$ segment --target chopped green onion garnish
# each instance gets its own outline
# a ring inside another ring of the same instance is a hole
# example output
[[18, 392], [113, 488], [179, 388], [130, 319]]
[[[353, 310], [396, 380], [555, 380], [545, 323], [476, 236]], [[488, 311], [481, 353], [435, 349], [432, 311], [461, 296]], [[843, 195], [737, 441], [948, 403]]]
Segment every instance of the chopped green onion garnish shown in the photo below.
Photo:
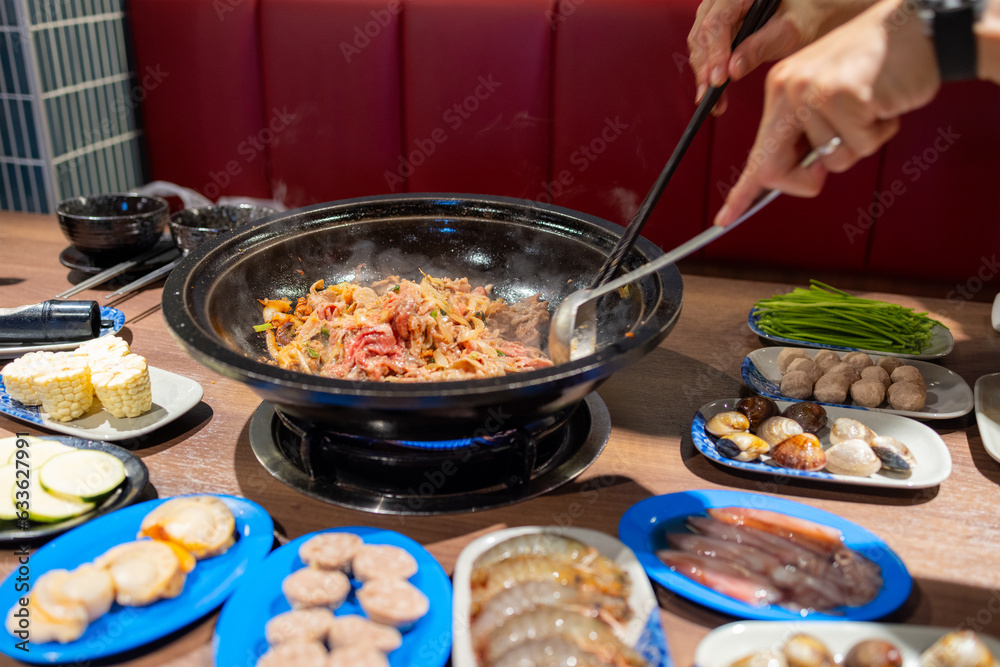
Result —
[[499, 350], [496, 350], [497, 356], [499, 357], [503, 357], [507, 356], [505, 353]]
[[319, 352], [310, 347], [306, 347], [305, 349], [309, 356], [313, 358], [319, 358], [320, 356]]
[[400, 289], [400, 285], [397, 285], [392, 288], [392, 290], [393, 292], [398, 293]]
[[321, 328], [321, 331], [322, 335], [329, 337], [330, 333], [328, 329], [324, 324]]
[[252, 328], [258, 332], [262, 332], [267, 330], [273, 328], [271, 323], [266, 323], [262, 324], [256, 325]]
[[439, 311], [435, 310], [429, 313], [432, 318], [436, 318], [438, 314], [438, 312]]

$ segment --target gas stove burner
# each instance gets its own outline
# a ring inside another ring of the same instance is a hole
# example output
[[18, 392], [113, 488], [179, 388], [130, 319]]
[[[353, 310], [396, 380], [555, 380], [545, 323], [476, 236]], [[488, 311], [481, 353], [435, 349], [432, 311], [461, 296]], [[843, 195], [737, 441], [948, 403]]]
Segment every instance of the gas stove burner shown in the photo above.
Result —
[[577, 477], [598, 458], [610, 437], [610, 419], [604, 402], [593, 392], [581, 402], [560, 413], [524, 427], [461, 440], [384, 441], [343, 433], [334, 433], [283, 412], [265, 401], [252, 416], [249, 433], [251, 446], [260, 463], [281, 482], [312, 497], [341, 506], [378, 513], [405, 515], [430, 515], [476, 511], [510, 505], [546, 493]]

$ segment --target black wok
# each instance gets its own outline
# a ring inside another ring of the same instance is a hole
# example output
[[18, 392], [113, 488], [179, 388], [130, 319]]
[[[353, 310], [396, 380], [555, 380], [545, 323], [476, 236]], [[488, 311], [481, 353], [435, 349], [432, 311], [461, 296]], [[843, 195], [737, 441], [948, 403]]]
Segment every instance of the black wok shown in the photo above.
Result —
[[[257, 298], [296, 298], [305, 294], [312, 283], [321, 278], [329, 285], [346, 279], [365, 283], [394, 274], [419, 281], [421, 270], [436, 277], [467, 277], [474, 284], [494, 284], [496, 295], [511, 301], [540, 292], [553, 310], [562, 297], [587, 284], [624, 229], [618, 225], [574, 211], [527, 201], [497, 197], [428, 194], [383, 196], [334, 202], [273, 215], [208, 242], [189, 254], [171, 274], [163, 291], [163, 311], [172, 334], [195, 359], [225, 376], [247, 383], [256, 393], [292, 415], [311, 419], [345, 432], [380, 438], [425, 440], [488, 435], [540, 422], [576, 405], [605, 379], [647, 353], [667, 335], [681, 312], [682, 280], [673, 265], [631, 286], [625, 298], [613, 297], [599, 311], [608, 335], [595, 355], [547, 369], [483, 380], [430, 383], [377, 383], [332, 379], [283, 370], [267, 363], [263, 336], [252, 328], [263, 321]], [[623, 263], [626, 271], [662, 254], [656, 246], [642, 238]]]

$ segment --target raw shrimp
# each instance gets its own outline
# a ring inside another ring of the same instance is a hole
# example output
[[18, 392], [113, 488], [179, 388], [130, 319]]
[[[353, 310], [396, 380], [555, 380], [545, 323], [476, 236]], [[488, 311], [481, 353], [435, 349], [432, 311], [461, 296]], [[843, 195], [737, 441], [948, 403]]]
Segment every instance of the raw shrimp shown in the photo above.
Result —
[[783, 596], [770, 580], [748, 571], [741, 567], [712, 558], [673, 550], [664, 550], [656, 553], [659, 559], [678, 573], [724, 595], [734, 598], [753, 606], [761, 606], [782, 601]]
[[591, 591], [587, 592], [552, 581], [528, 581], [501, 592], [486, 601], [471, 624], [470, 633], [474, 644], [480, 643], [497, 627], [501, 625], [509, 618], [544, 606], [576, 611], [584, 615], [598, 618], [613, 626], [627, 620], [630, 614], [626, 600]]
[[782, 537], [822, 555], [828, 555], [843, 545], [843, 536], [837, 529], [810, 521], [772, 511], [735, 507], [725, 507], [723, 508], [709, 508], [707, 511], [710, 516], [730, 524], [749, 527]]
[[587, 652], [571, 641], [560, 638], [550, 638], [542, 640], [531, 640], [523, 643], [506, 653], [489, 667], [524, 667], [528, 665], [535, 667], [613, 667], [612, 663], [606, 662], [597, 656]]
[[609, 626], [598, 620], [570, 611], [548, 607], [540, 607], [534, 611], [510, 618], [490, 634], [482, 656], [488, 664], [494, 663], [508, 652], [531, 640], [537, 640], [561, 638], [572, 642], [582, 649], [617, 667], [645, 667], [645, 663], [638, 654], [620, 641]]
[[501, 591], [527, 581], [551, 581], [563, 585], [577, 587], [584, 591], [594, 591], [622, 598], [627, 598], [629, 589], [628, 574], [620, 570], [615, 573], [595, 573], [571, 561], [543, 556], [523, 556], [504, 560], [491, 567], [474, 569], [470, 579], [472, 594], [472, 615], [475, 616], [483, 603]]

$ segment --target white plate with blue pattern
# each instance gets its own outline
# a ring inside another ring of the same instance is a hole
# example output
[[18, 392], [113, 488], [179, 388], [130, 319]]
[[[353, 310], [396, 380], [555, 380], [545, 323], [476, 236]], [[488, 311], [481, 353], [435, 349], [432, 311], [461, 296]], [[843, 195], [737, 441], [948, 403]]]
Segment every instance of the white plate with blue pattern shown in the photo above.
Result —
[[203, 388], [194, 380], [151, 366], [149, 370], [153, 406], [151, 410], [135, 418], [116, 418], [102, 408], [96, 399], [90, 410], [78, 419], [65, 422], [50, 419], [40, 410], [40, 406], [26, 406], [11, 398], [0, 379], [0, 412], [18, 420], [49, 430], [85, 439], [101, 441], [115, 441], [138, 437], [155, 430], [175, 420], [193, 408], [202, 398]]
[[[816, 434], [824, 448], [829, 446], [829, 429], [838, 417], [859, 420], [879, 435], [894, 437], [906, 445], [913, 455], [916, 464], [908, 477], [881, 472], [865, 477], [830, 473], [825, 471], [805, 471], [780, 467], [764, 455], [759, 461], [749, 462], [737, 461], [723, 456], [716, 448], [717, 438], [705, 431], [705, 422], [716, 414], [734, 410], [739, 398], [717, 400], [702, 406], [696, 414], [691, 427], [692, 439], [698, 451], [716, 463], [743, 471], [831, 483], [906, 489], [934, 487], [947, 479], [952, 469], [952, 462], [948, 448], [939, 435], [929, 427], [909, 418], [890, 414], [866, 412], [848, 408], [826, 407], [828, 425]], [[793, 402], [776, 401], [779, 408], [783, 411]]]
[[512, 538], [535, 533], [559, 535], [576, 540], [595, 549], [601, 554], [616, 562], [629, 576], [631, 585], [628, 604], [634, 615], [617, 636], [639, 653], [649, 667], [673, 667], [660, 617], [659, 607], [646, 573], [632, 550], [618, 539], [596, 530], [550, 526], [527, 526], [496, 531], [480, 537], [469, 544], [460, 554], [453, 573], [454, 586], [452, 663], [454, 667], [476, 667], [477, 663], [470, 632], [471, 591], [470, 584], [474, 563], [478, 557], [494, 546]]
[[[905, 364], [917, 367], [924, 379], [927, 391], [925, 406], [921, 411], [894, 410], [888, 407], [866, 408], [854, 405], [817, 402], [825, 406], [845, 407], [856, 410], [872, 412], [880, 412], [922, 419], [949, 419], [963, 416], [972, 410], [974, 405], [973, 390], [962, 377], [938, 364], [916, 360], [906, 360]], [[783, 396], [780, 389], [782, 375], [777, 366], [778, 356], [785, 347], [764, 347], [756, 350], [747, 355], [742, 365], [741, 372], [745, 384], [754, 392], [776, 400], [796, 400]], [[871, 358], [876, 362], [882, 355], [871, 354]]]
[[[30, 352], [45, 351], [53, 352], [71, 350], [86, 342], [85, 340], [70, 342], [58, 342], [28, 345], [21, 344], [13, 345], [0, 345], [0, 359], [11, 359], [21, 356]], [[109, 307], [100, 307], [102, 323], [99, 336], [103, 336], [116, 333], [124, 327], [125, 319], [124, 313], [117, 309]]]

